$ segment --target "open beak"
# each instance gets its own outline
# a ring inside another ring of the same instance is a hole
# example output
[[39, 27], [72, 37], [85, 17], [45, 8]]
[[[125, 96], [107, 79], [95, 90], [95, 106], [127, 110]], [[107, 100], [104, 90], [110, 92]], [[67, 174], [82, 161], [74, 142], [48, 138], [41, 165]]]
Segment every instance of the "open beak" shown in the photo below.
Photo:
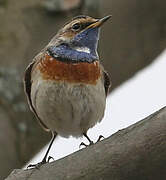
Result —
[[109, 15], [107, 16], [106, 16], [103, 18], [99, 19], [88, 27], [88, 28], [92, 28], [99, 27], [104, 23], [110, 18], [113, 16]]

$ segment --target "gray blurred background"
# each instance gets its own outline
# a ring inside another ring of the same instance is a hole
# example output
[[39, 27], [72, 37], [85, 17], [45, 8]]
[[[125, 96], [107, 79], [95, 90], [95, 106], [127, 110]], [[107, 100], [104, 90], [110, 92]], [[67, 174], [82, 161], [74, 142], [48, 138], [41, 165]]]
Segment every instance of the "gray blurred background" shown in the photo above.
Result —
[[133, 76], [137, 72], [151, 63], [166, 47], [166, 25], [165, 21], [166, 17], [166, 2], [162, 0], [125, 0], [127, 1], [118, 0], [30, 0], [26, 1], [20, 0], [0, 0], [0, 179], [6, 177], [13, 169], [20, 168], [36, 154], [50, 139], [51, 135], [43, 131], [36, 121], [35, 118], [28, 108], [23, 89], [22, 81], [25, 68], [33, 58], [49, 41], [63, 24], [74, 16], [81, 14], [89, 15], [98, 18], [109, 14], [113, 15], [111, 21], [105, 24], [101, 33], [101, 37], [99, 47], [99, 54], [102, 62], [111, 76], [112, 82], [112, 90], [119, 86], [119, 85]]

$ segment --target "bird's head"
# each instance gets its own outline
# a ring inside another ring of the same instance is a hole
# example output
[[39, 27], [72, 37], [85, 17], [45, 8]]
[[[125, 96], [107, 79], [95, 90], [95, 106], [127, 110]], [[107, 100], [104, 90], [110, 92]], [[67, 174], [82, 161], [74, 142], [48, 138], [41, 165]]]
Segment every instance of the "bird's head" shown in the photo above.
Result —
[[86, 62], [91, 62], [98, 59], [97, 48], [99, 36], [99, 30], [101, 25], [111, 17], [112, 16], [107, 16], [103, 18], [99, 19], [97, 19], [87, 16], [81, 15], [83, 16], [78, 16], [72, 19], [72, 21], [68, 23], [61, 29], [59, 31], [57, 34], [51, 41], [48, 45], [48, 50], [50, 54], [51, 55], [64, 61], [70, 62], [68, 61], [78, 62], [82, 61], [83, 62], [88, 61]]

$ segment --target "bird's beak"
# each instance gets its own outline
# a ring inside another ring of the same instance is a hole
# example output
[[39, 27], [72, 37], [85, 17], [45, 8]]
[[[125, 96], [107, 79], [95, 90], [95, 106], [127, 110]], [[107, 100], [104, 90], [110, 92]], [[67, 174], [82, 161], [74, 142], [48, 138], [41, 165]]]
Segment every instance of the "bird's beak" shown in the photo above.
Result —
[[103, 18], [99, 19], [95, 22], [89, 26], [88, 25], [88, 29], [91, 28], [99, 27], [104, 23], [110, 18], [113, 16], [109, 15], [107, 16], [106, 16]]

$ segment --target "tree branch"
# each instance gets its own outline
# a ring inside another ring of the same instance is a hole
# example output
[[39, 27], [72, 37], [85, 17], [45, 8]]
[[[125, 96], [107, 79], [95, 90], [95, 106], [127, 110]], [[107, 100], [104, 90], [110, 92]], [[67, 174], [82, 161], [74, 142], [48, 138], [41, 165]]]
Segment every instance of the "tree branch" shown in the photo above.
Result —
[[153, 114], [141, 121], [125, 129], [119, 131], [113, 135], [106, 139], [94, 145], [88, 147], [72, 154], [62, 159], [43, 165], [40, 169], [18, 170], [14, 170], [11, 174], [6, 180], [13, 180], [17, 179], [26, 180], [26, 179], [31, 180], [46, 179], [53, 180], [57, 179], [60, 180], [64, 179], [71, 180], [94, 180], [98, 179], [111, 180], [122, 180], [120, 179], [135, 180], [139, 179], [144, 180], [154, 180], [158, 179], [162, 180], [166, 179], [166, 112], [166, 107]]

